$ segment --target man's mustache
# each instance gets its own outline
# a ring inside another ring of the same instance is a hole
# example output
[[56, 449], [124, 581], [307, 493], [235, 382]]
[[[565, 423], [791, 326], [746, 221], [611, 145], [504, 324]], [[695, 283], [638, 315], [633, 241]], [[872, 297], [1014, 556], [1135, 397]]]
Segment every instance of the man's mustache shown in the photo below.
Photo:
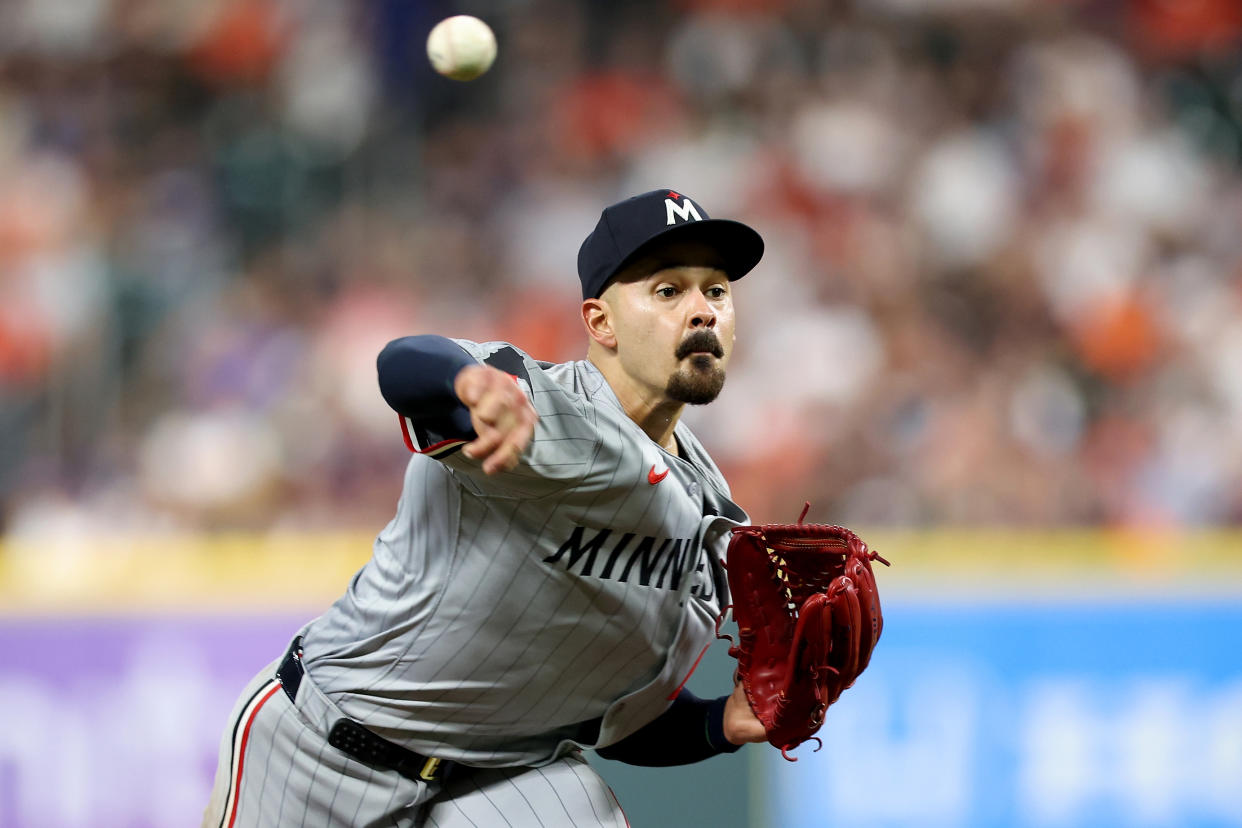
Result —
[[718, 358], [723, 358], [724, 354], [722, 346], [714, 333], [704, 330], [693, 332], [678, 347], [675, 353], [675, 357], [679, 360], [697, 352], [704, 352], [709, 353]]

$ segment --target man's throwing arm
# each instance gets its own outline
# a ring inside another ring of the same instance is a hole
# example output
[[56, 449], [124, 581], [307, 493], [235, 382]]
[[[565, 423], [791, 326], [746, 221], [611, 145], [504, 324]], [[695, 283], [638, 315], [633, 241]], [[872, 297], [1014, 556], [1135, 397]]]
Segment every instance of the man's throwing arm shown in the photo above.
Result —
[[381, 395], [400, 415], [403, 432], [409, 449], [441, 458], [461, 448], [466, 456], [481, 462], [483, 472], [490, 475], [513, 468], [532, 437], [537, 416], [529, 400], [506, 372], [480, 363], [456, 342], [433, 334], [401, 338], [388, 344], [377, 359]]
[[447, 338], [433, 335], [408, 336], [392, 341], [382, 350], [377, 359], [379, 387], [384, 400], [403, 418], [402, 426], [411, 440], [410, 450], [430, 453], [439, 444], [451, 441], [468, 441], [477, 437], [471, 424], [469, 410], [456, 395], [453, 386], [458, 373], [464, 368], [478, 364], [476, 360], [456, 343]]

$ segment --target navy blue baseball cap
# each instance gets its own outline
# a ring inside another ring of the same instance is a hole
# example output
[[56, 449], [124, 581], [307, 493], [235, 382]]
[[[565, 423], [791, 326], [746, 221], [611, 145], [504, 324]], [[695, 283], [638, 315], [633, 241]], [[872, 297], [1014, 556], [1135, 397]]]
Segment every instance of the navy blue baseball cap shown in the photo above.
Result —
[[598, 297], [611, 279], [630, 263], [668, 243], [687, 241], [700, 242], [713, 249], [721, 256], [722, 267], [731, 281], [746, 275], [761, 259], [764, 249], [763, 240], [755, 230], [740, 222], [723, 219], [712, 219], [704, 209], [689, 197], [671, 189], [659, 189], [638, 195], [605, 208], [596, 226], [580, 247], [577, 264], [584, 299]]

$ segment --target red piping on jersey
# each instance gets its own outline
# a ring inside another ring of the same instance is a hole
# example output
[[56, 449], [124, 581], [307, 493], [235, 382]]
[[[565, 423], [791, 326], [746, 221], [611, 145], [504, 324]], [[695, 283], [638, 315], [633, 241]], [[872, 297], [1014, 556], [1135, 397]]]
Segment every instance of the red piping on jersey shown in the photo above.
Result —
[[464, 444], [469, 441], [463, 439], [447, 439], [428, 447], [421, 451], [415, 451], [415, 453], [424, 454], [431, 454], [447, 447]]
[[404, 415], [398, 414], [402, 434], [405, 444], [409, 450], [414, 453], [419, 453], [413, 442], [412, 438], [409, 432]]
[[407, 448], [413, 453], [420, 454], [429, 454], [443, 448], [468, 442], [466, 439], [452, 438], [441, 441], [421, 450], [415, 446], [404, 416], [399, 414], [399, 422], [401, 427], [403, 439]]
[[236, 817], [241, 794], [240, 787], [246, 747], [250, 730], [255, 718], [262, 707], [274, 693], [283, 687], [278, 681], [262, 698], [255, 706], [251, 712], [244, 728], [240, 745], [238, 749], [236, 774], [234, 780], [233, 802], [231, 813], [227, 825], [231, 828], [234, 824]]
[[622, 815], [625, 820], [626, 828], [631, 828], [628, 817], [611, 787], [606, 785], [616, 804]]
[[702, 659], [710, 647], [710, 644], [703, 648], [698, 657], [681, 683], [676, 689], [668, 698], [669, 701], [675, 700], [690, 678], [697, 668]]

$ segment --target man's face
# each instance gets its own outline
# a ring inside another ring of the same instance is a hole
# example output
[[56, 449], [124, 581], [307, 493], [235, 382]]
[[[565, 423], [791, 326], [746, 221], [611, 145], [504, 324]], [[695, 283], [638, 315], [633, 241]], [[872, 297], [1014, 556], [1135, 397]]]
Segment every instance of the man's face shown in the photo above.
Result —
[[664, 247], [657, 255], [632, 266], [612, 282], [602, 296], [611, 310], [618, 357], [625, 372], [639, 384], [678, 402], [699, 405], [713, 401], [723, 388], [726, 367], [733, 349], [735, 324], [731, 285], [711, 250], [695, 243]]

